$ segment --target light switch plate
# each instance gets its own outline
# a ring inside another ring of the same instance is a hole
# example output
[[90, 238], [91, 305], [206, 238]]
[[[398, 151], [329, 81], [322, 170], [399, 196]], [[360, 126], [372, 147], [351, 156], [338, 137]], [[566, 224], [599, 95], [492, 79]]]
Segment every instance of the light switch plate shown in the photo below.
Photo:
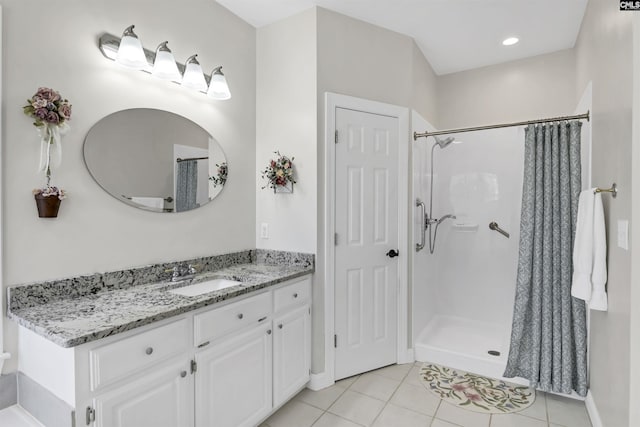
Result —
[[268, 239], [269, 237], [269, 227], [268, 223], [261, 223], [260, 232], [260, 237], [263, 239]]
[[628, 250], [628, 236], [629, 220], [617, 220], [617, 246], [625, 250]]

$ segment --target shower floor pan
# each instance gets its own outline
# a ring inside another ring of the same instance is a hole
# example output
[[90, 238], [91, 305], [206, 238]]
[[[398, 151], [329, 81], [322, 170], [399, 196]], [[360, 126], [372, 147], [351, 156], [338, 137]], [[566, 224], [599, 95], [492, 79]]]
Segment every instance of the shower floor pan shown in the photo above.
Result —
[[[453, 368], [519, 384], [527, 385], [528, 381], [521, 378], [502, 378], [508, 354], [508, 337], [509, 331], [502, 325], [451, 316], [436, 315], [418, 337], [414, 345], [416, 361], [429, 362]], [[490, 355], [488, 351], [499, 352], [500, 356]]]

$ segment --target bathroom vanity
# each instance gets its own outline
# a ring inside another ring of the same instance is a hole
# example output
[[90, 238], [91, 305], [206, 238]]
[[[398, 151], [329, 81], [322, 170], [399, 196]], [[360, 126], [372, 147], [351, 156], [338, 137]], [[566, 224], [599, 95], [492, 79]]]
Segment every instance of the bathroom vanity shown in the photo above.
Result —
[[[153, 283], [103, 291], [93, 294], [10, 311], [10, 316], [19, 323], [19, 370], [75, 409], [75, 426], [116, 427], [165, 426], [169, 427], [216, 426], [222, 427], [255, 426], [307, 385], [310, 373], [311, 327], [311, 274], [314, 266], [287, 266], [248, 264], [238, 264], [209, 273], [239, 279], [243, 285], [187, 297], [173, 291], [183, 285], [170, 282]], [[69, 304], [75, 307], [75, 314], [59, 317], [56, 312]]]

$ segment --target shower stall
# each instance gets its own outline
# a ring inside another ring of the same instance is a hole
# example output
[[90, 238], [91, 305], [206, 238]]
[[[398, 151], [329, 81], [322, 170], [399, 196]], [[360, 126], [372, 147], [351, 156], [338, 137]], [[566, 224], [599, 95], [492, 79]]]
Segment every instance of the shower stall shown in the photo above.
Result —
[[[412, 279], [412, 334], [416, 360], [431, 362], [496, 378], [502, 378], [508, 354], [517, 274], [524, 154], [524, 127], [507, 127], [503, 128], [440, 136], [440, 140], [430, 136], [413, 143], [413, 199], [418, 203], [423, 201], [428, 225], [422, 236], [423, 209], [417, 205], [413, 209], [414, 242], [419, 246], [424, 242], [424, 250], [414, 251]], [[414, 111], [412, 121], [414, 130], [434, 129]], [[429, 236], [438, 224], [437, 237], [432, 244], [433, 254], [429, 250]], [[508, 381], [527, 384], [527, 380], [515, 378]], [[457, 143], [441, 144], [452, 136]], [[582, 164], [588, 165], [588, 157]], [[448, 220], [440, 221], [449, 214]]]

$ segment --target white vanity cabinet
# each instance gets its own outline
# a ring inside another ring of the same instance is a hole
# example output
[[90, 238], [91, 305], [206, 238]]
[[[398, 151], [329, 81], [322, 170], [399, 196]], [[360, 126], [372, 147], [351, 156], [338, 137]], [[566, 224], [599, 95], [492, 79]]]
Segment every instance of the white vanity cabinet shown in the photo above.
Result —
[[20, 371], [75, 408], [75, 427], [249, 427], [257, 425], [305, 386], [309, 379], [311, 344], [311, 275], [306, 275], [250, 294], [72, 348], [63, 348], [24, 328], [20, 328]]
[[84, 409], [84, 425], [90, 425], [94, 421], [96, 427], [189, 427], [193, 425], [194, 414], [193, 409], [194, 379], [191, 374], [192, 320], [190, 316], [185, 316], [167, 324], [99, 345], [99, 341], [79, 353], [84, 361], [88, 359], [89, 388], [92, 395], [91, 404]]
[[[306, 385], [309, 380], [311, 343], [310, 334], [310, 278], [306, 277], [286, 283], [267, 294], [259, 295], [223, 308], [220, 314], [215, 314], [224, 326], [216, 329], [213, 322], [205, 322], [203, 317], [210, 318], [214, 312], [204, 314], [202, 319], [196, 318], [196, 341], [203, 349], [196, 354], [198, 370], [196, 377], [196, 427], [251, 427], [257, 424]], [[225, 335], [215, 342], [208, 340], [216, 330], [229, 330], [229, 322], [236, 324], [236, 329], [243, 328], [241, 333]], [[200, 325], [211, 324], [211, 333], [205, 332], [207, 328]], [[243, 320], [251, 319], [252, 325], [247, 328]]]
[[273, 395], [274, 407], [278, 407], [284, 403], [309, 381], [311, 354], [311, 337], [310, 280], [302, 280], [276, 290], [274, 294], [274, 304], [275, 314], [273, 322], [274, 332], [273, 352], [274, 356], [273, 373]]
[[189, 373], [190, 361], [177, 359], [170, 363], [151, 370], [145, 375], [135, 380], [128, 382], [105, 393], [97, 395], [93, 400], [94, 406], [89, 411], [89, 421], [95, 419], [95, 427], [141, 427], [145, 426], [162, 427], [189, 427], [193, 425], [194, 413], [193, 409], [194, 379]]
[[272, 331], [270, 322], [250, 329], [238, 335], [220, 342], [196, 354], [197, 365], [195, 410], [196, 414], [196, 427], [208, 427], [212, 426], [227, 427], [250, 427], [255, 426], [272, 411]]

